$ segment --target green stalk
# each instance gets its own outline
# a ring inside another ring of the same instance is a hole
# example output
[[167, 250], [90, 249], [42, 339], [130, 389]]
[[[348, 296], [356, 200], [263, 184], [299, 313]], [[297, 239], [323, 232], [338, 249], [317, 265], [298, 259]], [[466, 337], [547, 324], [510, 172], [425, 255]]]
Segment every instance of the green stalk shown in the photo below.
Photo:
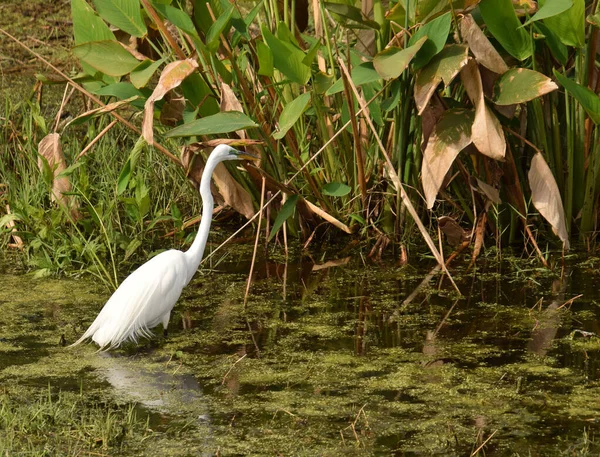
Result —
[[593, 142], [594, 146], [590, 155], [585, 187], [585, 193], [582, 211], [582, 218], [580, 234], [580, 238], [582, 241], [589, 236], [594, 229], [595, 218], [597, 213], [594, 210], [595, 204], [598, 198], [598, 190], [600, 190], [598, 183], [600, 179], [600, 144], [599, 131], [596, 127]]
[[572, 126], [573, 123], [571, 114], [572, 104], [567, 91], [565, 91], [565, 117], [566, 133], [567, 155], [567, 187], [564, 201], [567, 233], [571, 234], [571, 224], [573, 213], [573, 204], [574, 198], [573, 194], [574, 182], [574, 143]]

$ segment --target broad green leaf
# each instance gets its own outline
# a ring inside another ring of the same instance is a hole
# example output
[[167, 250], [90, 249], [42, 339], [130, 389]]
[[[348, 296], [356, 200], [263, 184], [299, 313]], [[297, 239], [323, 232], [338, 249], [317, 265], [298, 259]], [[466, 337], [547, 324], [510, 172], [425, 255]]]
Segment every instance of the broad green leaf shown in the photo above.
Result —
[[193, 23], [189, 15], [180, 9], [172, 6], [160, 3], [157, 1], [153, 1], [152, 4], [155, 9], [166, 19], [174, 25], [190, 35], [198, 36]]
[[104, 40], [106, 41], [85, 42], [74, 47], [73, 52], [76, 56], [90, 66], [101, 72], [111, 76], [121, 76], [129, 73], [139, 65], [139, 61], [134, 57], [117, 42]]
[[146, 35], [147, 31], [146, 27], [142, 18], [140, 7], [139, 0], [93, 0], [96, 8], [101, 17], [109, 23], [135, 37], [142, 37]]
[[182, 90], [185, 97], [194, 107], [198, 107], [198, 113], [202, 116], [207, 116], [215, 114], [220, 111], [218, 100], [214, 96], [212, 90], [198, 72], [194, 72], [184, 79], [181, 85]]
[[[406, 19], [406, 11], [405, 6], [402, 1], [398, 1], [386, 14], [386, 19], [391, 22], [394, 22], [403, 26], [404, 26]], [[408, 25], [413, 25], [415, 20], [411, 20]]]
[[414, 56], [421, 48], [428, 38], [424, 36], [417, 40], [413, 45], [403, 49], [395, 47], [390, 47], [377, 54], [373, 60], [373, 66], [380, 76], [385, 79], [393, 79], [398, 78], [407, 67]]
[[465, 45], [450, 45], [445, 48], [417, 73], [414, 89], [415, 95], [415, 102], [418, 109], [418, 113], [421, 115], [440, 82], [444, 81], [447, 87], [453, 79], [468, 62], [468, 47]]
[[84, 0], [71, 0], [71, 9], [73, 24], [73, 32], [76, 45], [92, 41], [117, 40], [107, 25]]
[[275, 220], [271, 231], [268, 240], [270, 241], [280, 229], [287, 219], [293, 215], [299, 196], [297, 195], [291, 195], [287, 200], [282, 207], [277, 216]]
[[310, 91], [299, 96], [291, 102], [286, 105], [283, 109], [278, 123], [279, 131], [273, 134], [274, 139], [279, 139], [283, 138], [289, 129], [295, 124], [306, 109], [311, 98]]
[[132, 105], [143, 107], [144, 101], [151, 94], [146, 88], [142, 91], [135, 88], [132, 84], [124, 82], [120, 82], [105, 86], [92, 92], [96, 94], [104, 96], [113, 96], [121, 100], [125, 100], [134, 97], [139, 97], [139, 99], [132, 102]]
[[264, 40], [265, 40], [273, 55], [273, 59], [274, 67], [278, 69], [285, 77], [292, 81], [303, 85], [307, 83], [310, 78], [311, 74], [310, 68], [303, 63], [306, 56], [304, 52], [291, 43], [283, 41], [273, 35], [268, 28], [263, 26], [262, 31]]
[[546, 0], [545, 3], [540, 2], [541, 6], [533, 17], [532, 17], [521, 26], [524, 27], [535, 21], [537, 21], [558, 15], [569, 9], [573, 4], [571, 0]]
[[235, 111], [229, 111], [219, 113], [201, 118], [189, 123], [177, 127], [167, 132], [166, 137], [181, 137], [201, 135], [207, 135], [227, 133], [252, 127], [258, 127], [258, 125], [243, 113]]
[[508, 53], [519, 60], [523, 60], [530, 56], [532, 52], [532, 44], [529, 32], [521, 27], [521, 23], [517, 17], [511, 0], [482, 0], [479, 4], [479, 9], [486, 25], [491, 33]]
[[538, 72], [522, 68], [514, 68], [501, 75], [496, 82], [494, 89], [494, 103], [501, 105], [508, 105], [524, 103], [557, 89], [557, 85], [549, 78]]
[[273, 63], [273, 55], [269, 47], [262, 41], [258, 41], [256, 45], [259, 64], [259, 70], [257, 74], [267, 76], [272, 78], [274, 70]]
[[542, 22], [536, 22], [533, 27], [545, 37], [544, 41], [550, 50], [552, 54], [562, 65], [566, 65], [568, 57], [568, 50], [567, 46], [563, 44], [559, 37]]
[[305, 58], [303, 59], [303, 63], [306, 65], [310, 67], [312, 64], [318, 53], [320, 46], [320, 42], [317, 40], [315, 40], [311, 47], [308, 51]]
[[579, 84], [563, 75], [555, 70], [552, 70], [555, 76], [561, 84], [571, 95], [576, 98], [596, 125], [600, 125], [600, 98], [598, 95], [588, 88]]
[[315, 93], [320, 94], [324, 93], [333, 85], [334, 81], [334, 76], [323, 72], [317, 72], [313, 77], [313, 81]]
[[474, 111], [459, 109], [450, 109], [444, 113], [434, 128], [423, 155], [422, 170], [422, 182], [428, 210], [433, 207], [437, 195], [442, 185], [446, 175], [460, 151], [471, 143], [471, 129], [474, 119]]
[[[561, 14], [543, 20], [545, 25], [555, 33], [564, 44], [568, 46], [581, 47], [585, 46], [585, 0], [572, 0], [573, 5]], [[539, 1], [543, 8], [549, 0], [545, 2]]]
[[166, 57], [155, 62], [150, 61], [152, 60], [147, 59], [140, 63], [130, 74], [130, 79], [133, 85], [138, 89], [146, 86], [153, 75], [160, 66], [165, 62]]
[[368, 28], [378, 30], [380, 29], [380, 25], [376, 22], [365, 17], [360, 9], [354, 6], [343, 3], [338, 3], [324, 2], [323, 5], [326, 9], [332, 13], [336, 14], [342, 18], [352, 22], [344, 24], [349, 28]]
[[431, 21], [419, 28], [409, 41], [409, 46], [414, 46], [422, 37], [427, 37], [427, 41], [422, 46], [413, 60], [413, 66], [415, 71], [421, 68], [425, 65], [437, 54], [443, 49], [449, 34], [451, 22], [451, 14], [447, 13]]
[[370, 100], [377, 95], [378, 95], [378, 99], [369, 105], [369, 110], [372, 120], [378, 125], [382, 127], [385, 123], [383, 119], [381, 108], [381, 103], [382, 97], [378, 93], [381, 89], [381, 83], [378, 81], [362, 85], [362, 89], [365, 100]]
[[337, 182], [331, 182], [323, 185], [322, 189], [322, 193], [327, 196], [340, 197], [347, 195], [351, 192], [351, 188], [347, 185], [343, 183]]
[[[351, 79], [355, 86], [359, 86], [368, 83], [381, 80], [381, 77], [374, 68], [372, 62], [366, 62], [364, 63], [352, 68], [351, 73]], [[326, 92], [326, 95], [332, 95], [344, 90], [343, 79], [339, 78]]]
[[224, 32], [226, 27], [230, 20], [234, 10], [234, 5], [230, 5], [218, 18], [212, 25], [209, 30], [206, 37], [206, 42], [209, 49], [214, 52], [218, 48], [220, 39], [220, 35]]

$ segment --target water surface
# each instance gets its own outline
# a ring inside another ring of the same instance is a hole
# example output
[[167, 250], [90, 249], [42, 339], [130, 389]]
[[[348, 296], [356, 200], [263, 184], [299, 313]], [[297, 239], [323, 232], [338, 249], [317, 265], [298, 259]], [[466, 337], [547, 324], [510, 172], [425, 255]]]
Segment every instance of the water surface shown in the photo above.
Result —
[[420, 268], [368, 263], [327, 253], [316, 260], [298, 255], [291, 259], [259, 260], [245, 309], [243, 302], [250, 256], [228, 255], [214, 270], [197, 275], [172, 313], [169, 336], [107, 353], [96, 353], [92, 344], [69, 349], [61, 346], [61, 340], [74, 341], [93, 320], [109, 294], [98, 284], [87, 280], [55, 279], [34, 280], [27, 276], [0, 276], [0, 379], [5, 386], [82, 392], [109, 405], [135, 405], [138, 417], [148, 422], [143, 441], [123, 440], [118, 455], [154, 455], [158, 444], [166, 455], [469, 455], [479, 449], [479, 455], [500, 456], [598, 455], [600, 451], [600, 341], [600, 259], [583, 254], [568, 257], [565, 267], [547, 271], [532, 261], [483, 259], [474, 271], [458, 264], [452, 269], [462, 297], [440, 275], [426, 276], [432, 265], [426, 260]]

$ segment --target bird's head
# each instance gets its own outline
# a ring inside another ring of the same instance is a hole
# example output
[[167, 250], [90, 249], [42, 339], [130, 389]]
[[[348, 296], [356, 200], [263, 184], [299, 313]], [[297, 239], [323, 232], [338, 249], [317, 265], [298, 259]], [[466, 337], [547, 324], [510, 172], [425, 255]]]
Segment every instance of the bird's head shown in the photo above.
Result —
[[210, 158], [218, 161], [231, 160], [240, 160], [244, 159], [249, 160], [260, 160], [260, 157], [253, 154], [235, 149], [229, 146], [224, 144], [220, 144], [211, 152]]

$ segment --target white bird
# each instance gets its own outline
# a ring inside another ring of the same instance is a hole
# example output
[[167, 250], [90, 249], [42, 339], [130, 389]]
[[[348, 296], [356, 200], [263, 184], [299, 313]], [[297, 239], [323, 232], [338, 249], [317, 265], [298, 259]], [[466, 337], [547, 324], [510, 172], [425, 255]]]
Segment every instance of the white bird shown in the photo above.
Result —
[[162, 323], [166, 333], [171, 311], [179, 298], [183, 289], [191, 280], [199, 266], [206, 244], [211, 223], [214, 203], [210, 187], [212, 174], [217, 164], [226, 160], [259, 159], [252, 155], [232, 148], [226, 145], [218, 145], [210, 155], [203, 172], [200, 185], [200, 193], [203, 204], [202, 218], [199, 230], [190, 248], [184, 252], [172, 249], [161, 253], [142, 265], [127, 277], [108, 300], [99, 314], [81, 338], [70, 346], [76, 345], [91, 337], [93, 341], [99, 345], [101, 350], [114, 348], [129, 340], [135, 341], [141, 336], [151, 337], [150, 329]]

